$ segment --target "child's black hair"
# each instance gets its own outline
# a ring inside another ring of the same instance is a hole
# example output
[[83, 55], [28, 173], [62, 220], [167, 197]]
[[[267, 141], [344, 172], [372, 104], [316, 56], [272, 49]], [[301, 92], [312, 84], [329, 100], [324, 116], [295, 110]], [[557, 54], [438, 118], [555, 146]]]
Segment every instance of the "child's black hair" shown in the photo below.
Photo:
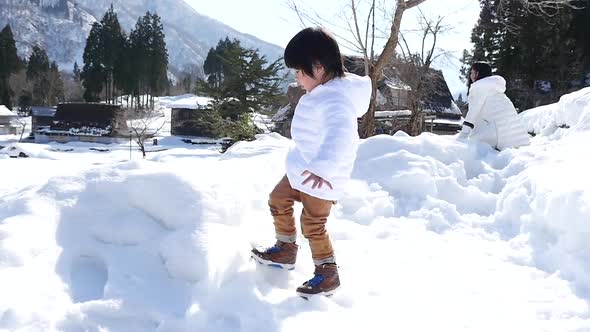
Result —
[[321, 28], [306, 28], [295, 35], [290, 41], [285, 49], [284, 56], [286, 67], [301, 70], [310, 77], [315, 78], [313, 72], [313, 66], [318, 64], [324, 67], [326, 77], [332, 78], [344, 76], [344, 70], [342, 58], [337, 42], [327, 31]]

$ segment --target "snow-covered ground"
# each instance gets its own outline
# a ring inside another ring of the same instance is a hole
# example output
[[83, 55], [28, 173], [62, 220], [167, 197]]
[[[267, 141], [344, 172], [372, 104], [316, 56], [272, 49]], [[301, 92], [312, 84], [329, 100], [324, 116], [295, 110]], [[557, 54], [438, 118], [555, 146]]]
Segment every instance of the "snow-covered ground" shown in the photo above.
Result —
[[[284, 173], [284, 159], [291, 142], [275, 134], [260, 135], [255, 142], [239, 142], [223, 155], [215, 147], [185, 144], [177, 137], [163, 137], [144, 160], [126, 145], [58, 144], [16, 144], [30, 158], [10, 158], [0, 150], [0, 331], [429, 331], [590, 331], [590, 178], [586, 172], [589, 158], [586, 145], [590, 138], [590, 88], [564, 98], [557, 104], [522, 113], [536, 134], [531, 146], [499, 153], [485, 145], [457, 142], [453, 138], [426, 133], [420, 136], [377, 136], [362, 142], [348, 193], [335, 207], [328, 223], [340, 267], [342, 288], [335, 296], [307, 301], [296, 296], [295, 288], [313, 275], [313, 265], [307, 243], [301, 235], [298, 241], [302, 246], [295, 271], [287, 272], [259, 266], [248, 258], [251, 246], [273, 244], [273, 227], [267, 204], [268, 194]], [[15, 144], [16, 136], [0, 136], [0, 146]]]

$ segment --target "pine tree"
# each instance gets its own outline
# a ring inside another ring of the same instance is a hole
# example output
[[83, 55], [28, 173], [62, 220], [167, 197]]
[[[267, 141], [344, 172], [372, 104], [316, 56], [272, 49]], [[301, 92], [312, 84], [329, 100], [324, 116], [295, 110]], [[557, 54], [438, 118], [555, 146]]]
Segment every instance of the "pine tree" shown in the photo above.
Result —
[[101, 26], [99, 22], [94, 22], [87, 39], [83, 55], [84, 66], [81, 75], [82, 82], [85, 89], [84, 98], [87, 102], [96, 102], [100, 100], [100, 94], [103, 88], [106, 75], [105, 71], [101, 63], [101, 53], [106, 50], [101, 49], [100, 37], [101, 31]]
[[462, 65], [460, 69], [460, 73], [461, 73], [460, 79], [466, 83], [467, 84], [469, 80], [471, 70], [471, 66], [474, 60], [473, 59], [473, 55], [467, 50], [463, 50], [463, 54], [460, 60], [460, 61]]
[[74, 64], [73, 75], [75, 81], [79, 82], [81, 78], [81, 72], [77, 63], [77, 60]]
[[0, 104], [3, 104], [10, 108], [12, 107], [12, 97], [13, 93], [10, 87], [9, 81], [11, 74], [16, 73], [19, 67], [19, 59], [17, 53], [16, 45], [12, 31], [9, 25], [6, 25], [0, 32]]
[[135, 104], [137, 108], [142, 108], [145, 106], [145, 102], [141, 98], [147, 91], [148, 82], [147, 75], [149, 64], [149, 49], [148, 45], [149, 33], [149, 17], [147, 14], [138, 19], [134, 28], [129, 35], [129, 42], [128, 57], [134, 60], [129, 63], [130, 77], [131, 79], [129, 83], [133, 92], [134, 99], [136, 100]]
[[49, 86], [48, 97], [49, 105], [56, 105], [60, 102], [64, 102], [65, 98], [64, 83], [59, 72], [59, 68], [55, 62], [51, 62], [50, 68], [48, 76]]
[[472, 32], [471, 40], [474, 44], [474, 48], [472, 54], [473, 61], [486, 61], [492, 64], [495, 64], [495, 56], [499, 47], [499, 37], [501, 28], [499, 24], [498, 25], [497, 4], [498, 0], [480, 0], [480, 5], [481, 9], [478, 21]]
[[32, 85], [32, 103], [36, 105], [49, 105], [50, 103], [49, 97], [50, 83], [50, 68], [49, 59], [45, 50], [35, 45], [29, 58], [26, 75], [27, 79]]
[[118, 85], [115, 79], [116, 75], [115, 72], [118, 71], [121, 64], [121, 59], [124, 55], [125, 42], [126, 38], [121, 28], [116, 12], [115, 12], [112, 4], [101, 20], [100, 41], [101, 48], [108, 51], [100, 53], [102, 56], [100, 60], [104, 69], [105, 100], [109, 103], [113, 103], [116, 97], [116, 92]]
[[[560, 9], [548, 9], [545, 15], [534, 14], [520, 1], [503, 1], [500, 9], [498, 0], [480, 0], [481, 7], [480, 18], [472, 33], [472, 41], [474, 45], [472, 61], [487, 60], [497, 72], [507, 80], [507, 94], [519, 109], [526, 109], [544, 103], [556, 101], [559, 96], [567, 92], [573, 80], [579, 80], [584, 58], [583, 46], [579, 42], [581, 33], [576, 34], [574, 21], [576, 14], [575, 10], [568, 7]], [[550, 90], [539, 88], [549, 86]]]
[[277, 74], [283, 67], [279, 60], [269, 64], [265, 57], [259, 55], [258, 50], [242, 48], [238, 40], [231, 41], [227, 38], [224, 40], [220, 40], [216, 48], [210, 50], [204, 64], [204, 72], [208, 76], [206, 82], [201, 82], [201, 89], [216, 100], [216, 104], [220, 105], [228, 98], [237, 98], [239, 103], [223, 110], [224, 115], [235, 120], [242, 114], [255, 110], [259, 110], [265, 106], [271, 104], [280, 94], [279, 86], [282, 80]]
[[[126, 78], [125, 90], [132, 90], [137, 108], [143, 108], [148, 106], [154, 108], [154, 96], [163, 93], [169, 89], [168, 76], [168, 53], [166, 45], [164, 31], [161, 19], [158, 15], [147, 12], [144, 16], [139, 18], [134, 28], [129, 35], [128, 42], [126, 48], [127, 58], [132, 60], [124, 65], [125, 70], [123, 74]], [[145, 100], [139, 96], [150, 95], [149, 100]]]
[[[572, 32], [574, 35], [575, 40], [581, 51], [584, 70], [584, 74], [590, 72], [590, 38], [587, 37], [590, 32], [590, 0], [581, 0], [577, 5], [582, 8], [573, 12], [573, 16], [574, 14], [572, 25]], [[590, 81], [587, 83], [590, 84]]]
[[168, 53], [165, 40], [165, 35], [163, 30], [163, 26], [161, 22], [161, 18], [156, 14], [149, 15], [150, 23], [150, 38], [147, 39], [150, 41], [149, 48], [149, 71], [148, 75], [149, 79], [151, 102], [151, 107], [154, 108], [154, 95], [158, 95], [164, 92], [168, 87], [168, 78], [167, 74], [168, 70]]
[[126, 36], [122, 30], [115, 11], [112, 4], [100, 21], [94, 23], [88, 36], [83, 56], [84, 66], [81, 75], [85, 89], [84, 98], [88, 101], [100, 101], [100, 92], [105, 91], [104, 100], [108, 103], [114, 102], [117, 95], [117, 90], [121, 88], [122, 84], [116, 81], [117, 73], [122, 70], [123, 60], [125, 50]]

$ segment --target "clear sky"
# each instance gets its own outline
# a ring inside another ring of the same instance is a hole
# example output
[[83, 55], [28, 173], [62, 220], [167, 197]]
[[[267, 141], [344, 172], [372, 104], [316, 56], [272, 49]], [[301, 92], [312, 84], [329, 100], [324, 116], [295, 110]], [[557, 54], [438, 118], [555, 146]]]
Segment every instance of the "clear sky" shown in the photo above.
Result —
[[[285, 47], [291, 37], [300, 30], [302, 26], [296, 14], [289, 8], [284, 0], [185, 0], [198, 12], [215, 19], [241, 32], [253, 35], [263, 40]], [[409, 40], [413, 49], [419, 46], [420, 38], [407, 31], [416, 30], [420, 10], [429, 18], [435, 18], [439, 16], [444, 16], [444, 24], [449, 25], [451, 29], [441, 37], [438, 46], [451, 54], [436, 63], [435, 67], [442, 69], [452, 91], [455, 96], [465, 89], [463, 84], [459, 79], [459, 64], [458, 60], [461, 56], [462, 50], [471, 48], [470, 37], [472, 29], [477, 20], [479, 13], [478, 0], [428, 0], [418, 7], [407, 11], [402, 22], [402, 29], [410, 35]], [[323, 18], [341, 26], [347, 24], [342, 13], [350, 12], [344, 7], [350, 4], [350, 0], [296, 0], [297, 4], [302, 8], [315, 12]], [[394, 5], [394, 0], [377, 0], [378, 3], [383, 3], [390, 7]], [[337, 26], [326, 26], [336, 32]], [[352, 52], [343, 48], [343, 52], [348, 53]]]

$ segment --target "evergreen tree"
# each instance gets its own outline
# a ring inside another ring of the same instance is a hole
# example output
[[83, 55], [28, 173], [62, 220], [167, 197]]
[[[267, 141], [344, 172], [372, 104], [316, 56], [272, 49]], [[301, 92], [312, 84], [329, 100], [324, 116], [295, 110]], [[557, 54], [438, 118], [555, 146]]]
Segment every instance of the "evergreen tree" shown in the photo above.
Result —
[[204, 64], [204, 72], [208, 76], [206, 82], [201, 83], [202, 89], [209, 95], [213, 97], [218, 105], [228, 98], [235, 98], [240, 102], [230, 107], [222, 107], [224, 115], [236, 120], [240, 115], [254, 110], [256, 111], [273, 102], [281, 94], [279, 86], [282, 80], [277, 73], [283, 68], [280, 59], [270, 64], [265, 57], [259, 55], [258, 50], [242, 48], [238, 40], [231, 41], [227, 38], [224, 40], [220, 40], [216, 48], [210, 50]]
[[74, 79], [79, 82], [81, 78], [81, 72], [77, 63], [77, 60], [74, 64], [73, 75]]
[[156, 13], [150, 15], [148, 11], [147, 15], [149, 18], [149, 48], [148, 46], [149, 52], [148, 56], [149, 68], [148, 76], [151, 100], [151, 107], [154, 108], [154, 96], [159, 95], [168, 89], [168, 78], [167, 74], [168, 70], [168, 55], [163, 28], [160, 17]]
[[6, 25], [0, 32], [0, 104], [3, 104], [10, 108], [12, 107], [12, 97], [13, 93], [10, 87], [9, 81], [11, 74], [16, 73], [19, 68], [19, 59], [17, 53], [16, 45], [12, 31], [9, 25]]
[[45, 50], [35, 45], [29, 58], [26, 74], [27, 81], [32, 85], [32, 103], [35, 105], [49, 105], [50, 101], [49, 99], [50, 81], [50, 68], [49, 59]]
[[48, 74], [49, 88], [48, 97], [49, 105], [56, 105], [60, 102], [64, 102], [65, 98], [64, 83], [60, 74], [59, 69], [56, 63], [52, 62], [50, 66], [49, 75]]
[[122, 30], [115, 11], [112, 4], [103, 17], [100, 22], [95, 22], [92, 27], [87, 40], [83, 55], [84, 65], [81, 75], [86, 91], [84, 97], [87, 101], [99, 101], [101, 92], [104, 91], [104, 100], [108, 103], [114, 102], [117, 96], [117, 90], [121, 88], [122, 84], [116, 81], [117, 72], [121, 71], [125, 49], [126, 37]]
[[480, 5], [481, 9], [478, 21], [472, 32], [471, 40], [474, 44], [472, 56], [475, 61], [486, 61], [491, 63], [495, 63], [495, 56], [499, 47], [499, 43], [500, 25], [498, 24], [497, 5], [498, 0], [480, 0]]
[[[165, 41], [165, 36], [161, 19], [158, 15], [147, 12], [143, 17], [139, 18], [129, 36], [127, 47], [128, 58], [133, 60], [125, 65], [126, 89], [133, 91], [134, 99], [136, 99], [137, 108], [154, 107], [154, 96], [161, 94], [168, 90], [168, 53]], [[150, 95], [149, 101], [140, 96]]]
[[124, 55], [126, 37], [121, 28], [116, 12], [115, 12], [112, 4], [101, 20], [100, 41], [101, 48], [106, 51], [101, 53], [101, 62], [104, 69], [105, 100], [109, 103], [114, 102], [117, 93], [116, 92], [119, 85], [115, 80], [117, 75], [115, 73], [119, 71], [122, 63], [121, 59]]
[[580, 14], [574, 8], [547, 9], [546, 15], [534, 14], [520, 1], [503, 1], [500, 8], [498, 0], [480, 0], [481, 7], [480, 18], [472, 33], [472, 41], [474, 45], [472, 61], [488, 61], [507, 82], [507, 93], [518, 108], [525, 109], [544, 103], [555, 102], [559, 96], [569, 91], [572, 81], [580, 80], [584, 58], [583, 43], [579, 43], [580, 33], [576, 34], [575, 17]]
[[142, 108], [146, 105], [145, 101], [141, 99], [141, 96], [147, 93], [148, 81], [147, 76], [149, 64], [149, 47], [148, 43], [149, 35], [149, 15], [146, 14], [138, 19], [134, 28], [129, 35], [128, 54], [128, 58], [133, 59], [128, 64], [130, 79], [128, 82], [135, 100], [136, 100], [135, 104], [137, 108]]
[[467, 83], [469, 79], [471, 70], [471, 66], [474, 60], [473, 61], [473, 56], [469, 51], [465, 50], [463, 50], [463, 54], [460, 60], [460, 61], [462, 65], [460, 69], [461, 77], [460, 75], [461, 80]]
[[[574, 11], [573, 16], [572, 32], [575, 37], [576, 43], [581, 50], [584, 70], [584, 74], [590, 72], [590, 38], [587, 37], [590, 33], [590, 0], [580, 0], [575, 5], [581, 9]], [[587, 84], [590, 85], [590, 79]]]
[[104, 50], [101, 47], [100, 41], [101, 27], [100, 23], [94, 22], [87, 39], [83, 55], [84, 66], [81, 75], [82, 82], [85, 89], [84, 95], [84, 99], [89, 102], [98, 102], [100, 99], [100, 94], [103, 88], [106, 75], [106, 73], [101, 63], [101, 54]]

